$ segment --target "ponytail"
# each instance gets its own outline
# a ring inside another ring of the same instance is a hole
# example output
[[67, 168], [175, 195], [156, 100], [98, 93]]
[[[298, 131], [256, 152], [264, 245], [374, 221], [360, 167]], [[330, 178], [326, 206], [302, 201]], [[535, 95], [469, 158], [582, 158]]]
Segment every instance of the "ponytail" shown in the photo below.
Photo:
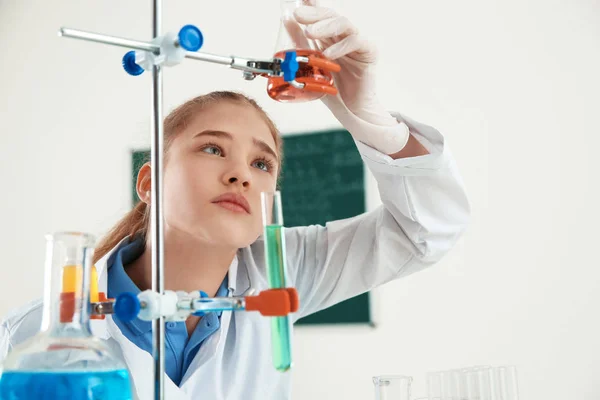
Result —
[[94, 264], [109, 252], [119, 243], [125, 238], [130, 236], [132, 237], [139, 233], [141, 233], [145, 242], [146, 235], [149, 228], [150, 209], [145, 202], [140, 201], [133, 209], [120, 220], [117, 224], [101, 241], [96, 247], [94, 254]]

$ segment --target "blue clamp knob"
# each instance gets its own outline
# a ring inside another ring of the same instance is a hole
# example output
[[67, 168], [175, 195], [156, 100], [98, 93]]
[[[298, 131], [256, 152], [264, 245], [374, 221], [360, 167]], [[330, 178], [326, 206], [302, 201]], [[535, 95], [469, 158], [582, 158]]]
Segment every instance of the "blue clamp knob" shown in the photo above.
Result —
[[296, 51], [288, 51], [285, 55], [284, 61], [281, 65], [281, 69], [284, 74], [284, 81], [288, 82], [294, 80], [296, 76], [296, 72], [299, 70], [299, 65], [296, 59], [297, 55], [296, 56]]
[[119, 295], [116, 299], [114, 306], [114, 312], [118, 319], [122, 321], [130, 321], [134, 319], [138, 316], [140, 309], [140, 304], [139, 300], [135, 294], [128, 292], [124, 292]]
[[[192, 315], [196, 316], [203, 317], [206, 313], [202, 311], [198, 311], [192, 314]], [[200, 291], [200, 297], [203, 298], [207, 298], [209, 297], [208, 294], [203, 291]]]
[[123, 56], [122, 63], [123, 67], [128, 74], [133, 76], [137, 76], [143, 73], [144, 69], [135, 62], [135, 51], [129, 51]]
[[180, 30], [178, 34], [179, 43], [181, 47], [188, 51], [197, 51], [202, 47], [203, 43], [203, 36], [200, 30], [196, 26], [192, 25], [184, 25]]

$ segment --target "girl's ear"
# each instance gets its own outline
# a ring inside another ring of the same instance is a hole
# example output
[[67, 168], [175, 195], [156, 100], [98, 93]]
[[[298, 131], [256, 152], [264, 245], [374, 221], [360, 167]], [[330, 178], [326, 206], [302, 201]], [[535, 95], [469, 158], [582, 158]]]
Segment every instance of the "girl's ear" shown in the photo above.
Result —
[[140, 169], [137, 176], [136, 186], [136, 190], [139, 200], [150, 206], [151, 200], [151, 167], [149, 162], [143, 165]]

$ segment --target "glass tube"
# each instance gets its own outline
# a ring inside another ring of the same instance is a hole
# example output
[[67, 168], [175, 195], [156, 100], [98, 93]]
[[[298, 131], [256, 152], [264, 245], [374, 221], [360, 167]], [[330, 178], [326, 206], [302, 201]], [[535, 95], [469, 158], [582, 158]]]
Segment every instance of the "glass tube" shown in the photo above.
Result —
[[[283, 218], [281, 202], [281, 195], [279, 191], [273, 192], [262, 192], [261, 194], [264, 237], [264, 247], [268, 281], [270, 289], [285, 288], [287, 283], [286, 268], [285, 238], [283, 231]], [[292, 365], [291, 342], [291, 335], [292, 327], [290, 317], [271, 317], [271, 332], [273, 359], [275, 368], [280, 371], [286, 371], [290, 369]]]
[[499, 367], [483, 366], [475, 366], [471, 367], [437, 372], [432, 372], [427, 375], [428, 400], [518, 400], [518, 393], [516, 369], [514, 366], [503, 366]]
[[494, 368], [493, 374], [493, 393], [494, 397], [493, 400], [519, 400], [518, 391], [518, 387], [516, 367], [514, 366], [502, 366]]

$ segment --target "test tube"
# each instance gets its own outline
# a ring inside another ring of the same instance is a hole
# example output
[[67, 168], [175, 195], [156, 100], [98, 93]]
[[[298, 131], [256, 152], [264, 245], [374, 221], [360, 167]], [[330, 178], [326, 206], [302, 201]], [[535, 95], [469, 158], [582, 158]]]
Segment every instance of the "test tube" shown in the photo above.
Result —
[[440, 400], [442, 395], [442, 380], [443, 380], [442, 376], [443, 372], [431, 372], [427, 374], [427, 384], [428, 400]]
[[517, 374], [515, 366], [502, 366], [498, 367], [484, 366], [474, 366], [466, 368], [428, 373], [427, 378], [428, 400], [518, 400]]
[[[268, 281], [270, 289], [285, 288], [287, 284], [286, 267], [285, 239], [283, 232], [283, 218], [281, 202], [281, 195], [279, 191], [273, 192], [261, 192], [262, 211], [264, 235], [264, 247]], [[283, 372], [289, 370], [292, 366], [291, 343], [291, 333], [292, 327], [290, 318], [286, 316], [284, 317], [271, 317], [271, 331], [272, 349], [274, 365], [276, 369]]]
[[479, 400], [492, 400], [491, 389], [491, 368], [488, 367], [484, 368], [478, 368], [465, 371], [466, 390], [468, 399]]
[[410, 400], [410, 393], [412, 381], [412, 377], [400, 375], [386, 375], [384, 376], [379, 376], [373, 377], [373, 381], [375, 392], [375, 400]]
[[519, 400], [518, 391], [518, 387], [516, 367], [514, 366], [502, 366], [494, 368], [493, 381], [493, 392], [494, 396], [493, 400]]
[[446, 377], [447, 375], [446, 383], [444, 387], [445, 390], [443, 399], [449, 399], [456, 400], [461, 399], [461, 389], [463, 385], [463, 380], [460, 371], [456, 370], [452, 370], [447, 372]]
[[428, 400], [496, 400], [492, 395], [492, 368], [488, 366], [473, 366], [471, 367], [434, 372], [427, 373], [427, 380]]
[[460, 389], [460, 372], [455, 370], [450, 370], [446, 371], [432, 372], [427, 374], [427, 380], [428, 400], [456, 400], [460, 399], [459, 395]]

